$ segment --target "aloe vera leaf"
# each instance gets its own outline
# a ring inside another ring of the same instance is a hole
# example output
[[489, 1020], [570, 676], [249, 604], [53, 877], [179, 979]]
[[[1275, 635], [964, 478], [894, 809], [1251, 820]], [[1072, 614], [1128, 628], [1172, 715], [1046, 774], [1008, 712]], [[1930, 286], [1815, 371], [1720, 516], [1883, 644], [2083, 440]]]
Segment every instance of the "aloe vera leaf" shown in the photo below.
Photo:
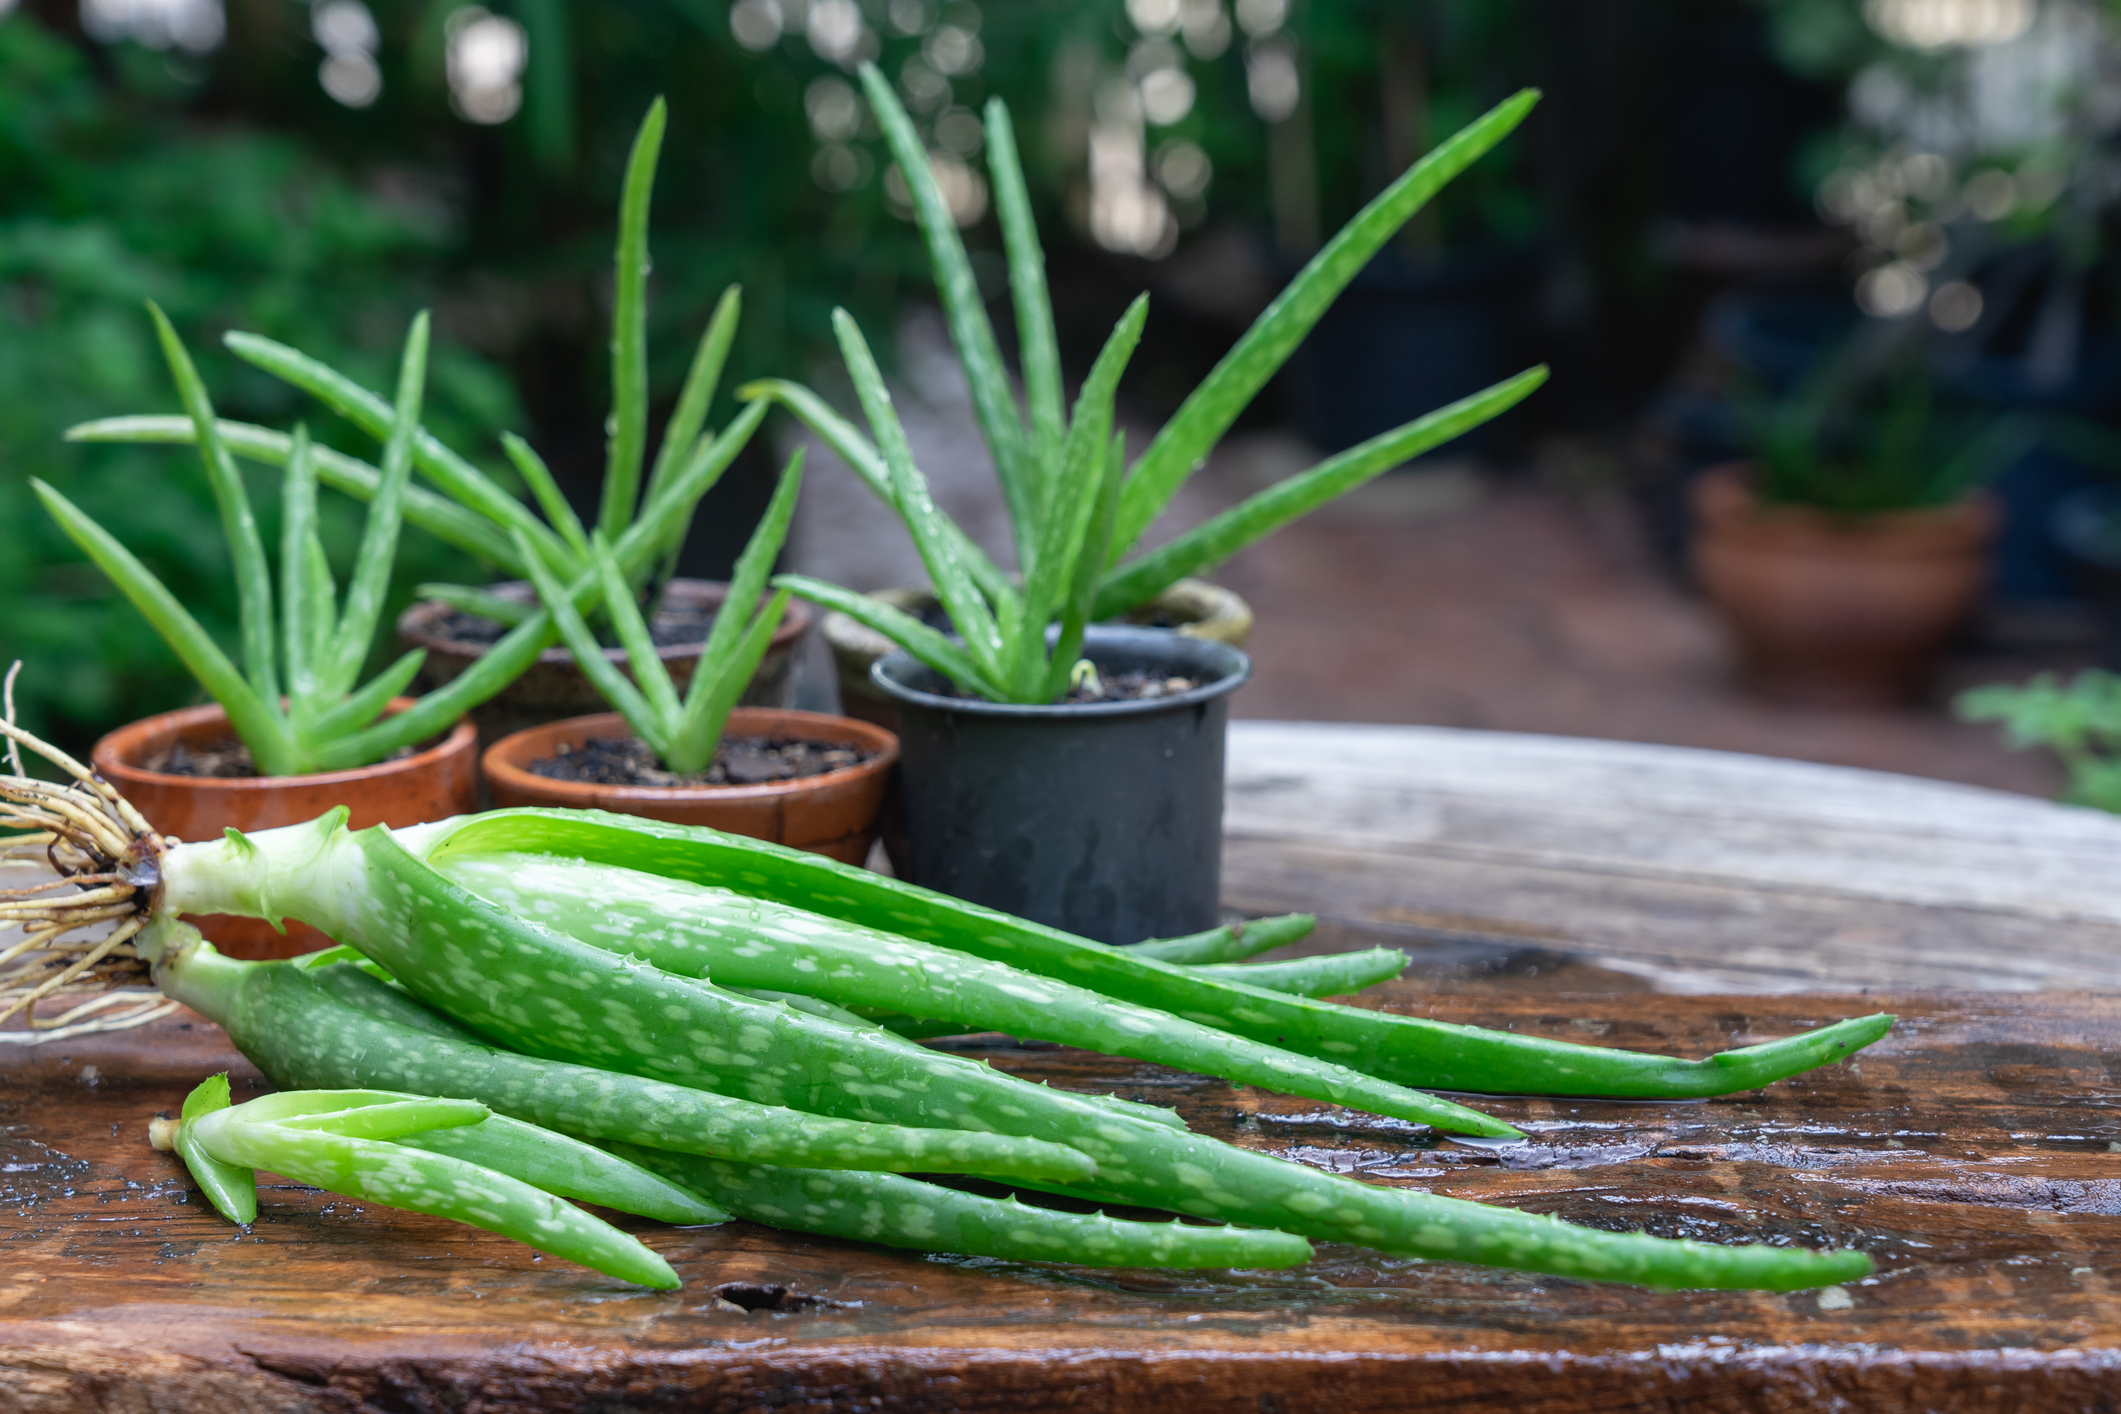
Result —
[[[532, 580], [546, 613], [551, 615], [578, 666], [612, 707], [623, 715], [638, 735], [661, 755], [667, 743], [667, 721], [641, 689], [612, 664], [567, 591], [547, 567], [533, 556], [530, 560]], [[591, 575], [604, 587], [605, 598], [610, 599], [610, 581], [604, 573], [609, 557], [592, 566]], [[614, 602], [606, 605], [616, 618], [625, 611]], [[630, 607], [630, 595], [620, 580], [620, 596]], [[655, 660], [656, 671], [663, 671], [659, 660]], [[670, 688], [666, 672], [663, 687]]]
[[232, 559], [239, 600], [239, 621], [244, 673], [259, 701], [277, 717], [280, 695], [276, 665], [272, 583], [261, 538], [241, 475], [220, 438], [211, 400], [186, 349], [162, 310], [150, 301], [148, 307], [163, 352], [193, 428]]
[[286, 1108], [262, 1107], [255, 1117], [283, 1127], [379, 1141], [396, 1141], [410, 1134], [478, 1124], [491, 1115], [487, 1107], [477, 1101], [409, 1095], [364, 1098], [350, 1104], [335, 1104], [326, 1099], [327, 1108], [306, 1109], [305, 1103], [332, 1093], [294, 1091], [263, 1098], [292, 1103]]
[[329, 652], [331, 631], [337, 622], [337, 587], [319, 533], [313, 528], [302, 545], [302, 567], [308, 596], [315, 609], [310, 621], [310, 657], [313, 664]]
[[894, 1175], [750, 1165], [671, 1154], [620, 1145], [618, 1151], [756, 1222], [873, 1244], [1016, 1261], [1044, 1261], [1119, 1267], [1271, 1269], [1301, 1265], [1313, 1255], [1306, 1240], [1277, 1230], [1114, 1219], [1100, 1214], [1075, 1214], [964, 1192]]
[[1890, 1014], [1859, 1017], [1737, 1052], [1693, 1060], [1535, 1038], [1292, 997], [1203, 975], [1126, 948], [1112, 948], [817, 856], [751, 839], [741, 841], [648, 820], [545, 810], [506, 810], [465, 822], [447, 837], [451, 850], [552, 852], [710, 885], [741, 888], [746, 894], [967, 952], [1314, 1056], [1341, 1061], [1403, 1085], [1475, 1092], [1592, 1095], [1631, 1098], [1694, 1098], [1751, 1090], [1849, 1056], [1887, 1034]]
[[293, 1086], [386, 1085], [479, 1100], [498, 1114], [577, 1137], [638, 1143], [665, 1150], [810, 1167], [957, 1173], [1077, 1182], [1095, 1175], [1095, 1163], [1061, 1144], [968, 1130], [905, 1127], [825, 1117], [574, 1063], [540, 1059], [492, 1047], [443, 1015], [347, 963], [308, 967], [240, 963], [216, 956], [192, 956], [185, 966], [208, 965], [214, 976], [204, 988], [190, 977], [195, 1006], [224, 1023], [236, 1045], [278, 1084]]
[[1045, 277], [1045, 264], [1009, 114], [1000, 98], [990, 98], [985, 109], [986, 139], [997, 213], [1004, 240], [1022, 370], [1031, 417], [1032, 438], [1026, 476], [1038, 510], [1037, 524], [1066, 502], [1059, 499], [1045, 481], [1058, 473], [1066, 425], [1063, 386], [1052, 307]]
[[[637, 684], [659, 726], [660, 734], [668, 745], [682, 709], [677, 690], [655, 647], [648, 623], [601, 529], [592, 536], [591, 565], [603, 587], [605, 613], [618, 635]], [[571, 609], [562, 598], [559, 610], [563, 622]]]
[[695, 448], [661, 486], [652, 489], [640, 514], [613, 543], [629, 582], [635, 584], [656, 559], [682, 540], [700, 499], [715, 485], [763, 421], [767, 409], [762, 405], [747, 406], [719, 434]]
[[636, 1240], [569, 1203], [511, 1177], [450, 1156], [386, 1142], [235, 1119], [241, 1108], [211, 1114], [194, 1125], [200, 1144], [222, 1161], [269, 1170], [329, 1191], [407, 1211], [448, 1218], [485, 1229], [621, 1279], [658, 1289], [675, 1289], [680, 1283], [665, 1261]]
[[[808, 387], [782, 379], [762, 379], [740, 386], [736, 397], [752, 404], [769, 399], [782, 405], [840, 457], [887, 507], [896, 512], [896, 501], [882, 456], [861, 432]], [[942, 528], [990, 604], [1000, 605], [1014, 592], [1007, 579], [989, 557], [953, 521], [945, 520]]]
[[772, 498], [734, 566], [723, 603], [704, 642], [693, 681], [693, 696], [700, 695], [702, 679], [723, 673], [723, 660], [743, 632], [780, 554], [790, 526], [803, 479], [803, 451], [798, 447], [791, 455], [777, 483]]
[[1113, 538], [1113, 559], [1127, 551], [1348, 284], [1397, 230], [1448, 182], [1514, 130], [1540, 98], [1536, 90], [1526, 89], [1501, 103], [1425, 155], [1343, 227], [1274, 300], [1161, 429], [1136, 464], [1129, 479]]
[[1109, 618], [1150, 599], [1180, 578], [1206, 571], [1265, 535], [1402, 463], [1473, 428], [1515, 405], [1547, 380], [1547, 368], [1538, 366], [1376, 437], [1274, 485], [1107, 574], [1099, 584], [1093, 617]]
[[505, 452], [530, 489], [546, 518], [576, 555], [586, 557], [588, 550], [587, 536], [578, 516], [558, 486], [545, 462], [525, 440], [513, 432], [503, 432], [501, 441]]
[[368, 683], [314, 715], [302, 739], [311, 743], [324, 743], [367, 726], [383, 712], [392, 700], [410, 686], [426, 656], [425, 648], [407, 651]]
[[1368, 987], [1400, 976], [1410, 961], [1405, 953], [1388, 947], [1269, 963], [1203, 965], [1198, 969], [1205, 974], [1271, 990], [1306, 997], [1348, 996]]
[[706, 690], [689, 703], [680, 730], [690, 732], [677, 746], [668, 768], [683, 775], [705, 770], [710, 766], [728, 718], [772, 642], [790, 598], [790, 590], [777, 590], [760, 609], [732, 650], [728, 664]]
[[423, 403], [428, 344], [428, 316], [424, 311], [415, 316], [406, 339], [400, 367], [393, 424], [386, 446], [377, 493], [369, 506], [354, 570], [349, 579], [330, 656], [318, 667], [321, 688], [329, 697], [338, 698], [353, 688], [374, 637], [384, 604], [397, 547], [404, 491], [410, 479], [412, 441]]
[[[165, 851], [162, 907], [171, 912], [292, 913], [358, 945], [413, 993], [512, 1045], [735, 1090], [764, 1101], [786, 1096], [830, 1114], [892, 1122], [945, 1114], [953, 1124], [1067, 1142], [1099, 1165], [1092, 1183], [1071, 1185], [1106, 1201], [1134, 1203], [1419, 1256], [1660, 1287], [1797, 1289], [1853, 1279], [1874, 1270], [1862, 1252], [1715, 1246], [1570, 1226], [1546, 1217], [1350, 1180], [1142, 1120], [941, 1053], [921, 1054], [871, 1032], [742, 998], [533, 925], [450, 883], [427, 863], [491, 822], [491, 816], [395, 831], [345, 831], [343, 810], [307, 824]], [[547, 977], [557, 971], [566, 986], [501, 988], [492, 976]]]
[[1025, 538], [1036, 523], [1037, 504], [1024, 467], [1023, 429], [1000, 352], [954, 218], [934, 178], [924, 146], [890, 84], [874, 65], [864, 62], [859, 78], [910, 194], [945, 315], [966, 379], [976, 418], [991, 455], [1013, 526], [1017, 528], [1019, 560], [1028, 561], [1030, 548]]
[[570, 1136], [495, 1114], [474, 1125], [428, 1131], [400, 1141], [407, 1147], [444, 1154], [511, 1177], [548, 1193], [672, 1224], [697, 1225], [728, 1221], [729, 1212], [629, 1161]]
[[245, 1227], [255, 1222], [257, 1210], [255, 1177], [252, 1169], [220, 1160], [200, 1146], [190, 1128], [191, 1123], [213, 1112], [229, 1108], [233, 1102], [226, 1072], [204, 1080], [188, 1094], [182, 1105], [174, 1148], [213, 1207], [230, 1221]]
[[305, 733], [316, 711], [321, 707], [312, 651], [317, 646], [320, 622], [336, 622], [332, 605], [318, 602], [317, 585], [307, 558], [317, 526], [316, 474], [311, 445], [305, 425], [297, 424], [282, 481], [282, 524], [280, 578], [282, 657], [286, 678], [292, 729], [299, 735]]
[[1005, 693], [982, 664], [946, 636], [911, 615], [862, 594], [805, 575], [781, 573], [771, 583], [777, 588], [784, 588], [821, 606], [845, 614], [888, 638], [926, 666], [963, 687], [993, 701], [1005, 700]]
[[1175, 938], [1146, 940], [1128, 947], [1132, 953], [1170, 963], [1194, 965], [1236, 962], [1301, 940], [1315, 930], [1316, 916], [1300, 913], [1253, 919]]
[[[447, 498], [418, 487], [408, 487], [403, 518], [450, 544], [484, 561], [521, 573], [506, 533], [492, 521]], [[67, 441], [149, 444], [194, 445], [197, 431], [186, 416], [148, 415], [99, 419], [75, 425], [64, 434]], [[270, 465], [284, 465], [292, 449], [289, 434], [223, 418], [215, 426], [224, 445], [237, 456]], [[381, 474], [370, 464], [320, 445], [312, 449], [320, 481], [364, 501], [373, 499]]]
[[[223, 342], [236, 355], [315, 397], [380, 442], [387, 438], [393, 421], [392, 410], [384, 400], [323, 363], [279, 342], [239, 330], [225, 334]], [[511, 529], [523, 529], [543, 553], [564, 553], [564, 543], [519, 501], [479, 469], [421, 427], [413, 440], [413, 466], [454, 502], [493, 523], [505, 535]], [[328, 470], [320, 461], [320, 473]]]
[[1139, 341], [1147, 310], [1147, 296], [1137, 297], [1115, 325], [1082, 386], [1066, 430], [1057, 474], [1022, 594], [1024, 625], [1036, 631], [1032, 652], [1021, 654], [1015, 686], [1029, 700], [1050, 701], [1041, 691], [1049, 676], [1043, 629], [1075, 587], [1077, 563], [1088, 555], [1095, 569], [1103, 569], [1103, 557], [1098, 547], [1085, 548], [1097, 519], [1106, 476], [1117, 384]]
[[296, 775], [312, 767], [301, 759], [285, 719], [267, 706], [203, 627], [132, 553], [52, 487], [32, 476], [30, 486], [58, 525], [116, 586], [169, 645], [197, 681], [226, 710], [231, 727], [250, 750], [261, 774]]
[[676, 405], [664, 429], [664, 435], [648, 479], [647, 494], [651, 499], [700, 438], [732, 344], [741, 315], [741, 289], [733, 284], [723, 292], [698, 345]]
[[787, 534], [802, 481], [802, 452], [799, 447], [791, 456], [770, 504], [734, 568], [729, 589], [696, 665], [686, 699], [673, 732], [672, 757], [664, 762], [671, 771], [688, 775], [710, 766], [729, 714], [752, 679], [772, 643], [786, 609], [790, 591], [778, 590], [767, 604], [753, 612]]
[[421, 583], [413, 591], [417, 599], [441, 602], [459, 611], [511, 627], [524, 623], [539, 611], [535, 603], [502, 595], [482, 588], [442, 583]]
[[606, 864], [518, 852], [482, 853], [444, 848], [429, 861], [442, 876], [515, 915], [650, 964], [670, 975], [808, 993], [843, 1006], [876, 1007], [1121, 1055], [1460, 1133], [1512, 1136], [1511, 1127], [1461, 1105], [1366, 1076], [1341, 1063], [1318, 1061], [1154, 1009], [1115, 1001], [1090, 990], [937, 945], [922, 943], [734, 892], [641, 873], [617, 875]]
[[647, 413], [647, 376], [645, 287], [649, 268], [647, 229], [654, 175], [666, 121], [665, 103], [659, 96], [651, 105], [637, 133], [629, 157], [621, 196], [619, 225], [615, 255], [615, 294], [610, 347], [612, 362], [612, 418], [597, 526], [608, 537], [617, 535], [635, 516], [645, 449]]
[[[384, 759], [399, 749], [417, 744], [452, 727], [461, 716], [505, 689], [530, 666], [544, 649], [557, 641], [558, 633], [552, 614], [542, 611], [509, 631], [470, 668], [439, 688], [422, 695], [412, 707], [377, 721], [362, 730], [317, 748], [319, 770], [346, 769]], [[574, 599], [578, 606], [596, 601], [587, 597], [586, 576]]]
[[1074, 582], [1069, 589], [1050, 661], [1042, 701], [1056, 701], [1063, 695], [1081, 650], [1087, 625], [1093, 612], [1103, 547], [1108, 543], [1115, 522], [1124, 478], [1125, 448], [1123, 431], [1112, 436], [1102, 475], [1096, 486], [1091, 527], [1073, 567]]
[[844, 310], [834, 310], [834, 325], [849, 373], [891, 477], [895, 503], [919, 551], [941, 601], [971, 653], [995, 680], [1002, 680], [1003, 645], [997, 625], [968, 569], [955, 553], [956, 539], [940, 529], [949, 519], [934, 503], [924, 478], [916, 467], [888, 390], [856, 323]]

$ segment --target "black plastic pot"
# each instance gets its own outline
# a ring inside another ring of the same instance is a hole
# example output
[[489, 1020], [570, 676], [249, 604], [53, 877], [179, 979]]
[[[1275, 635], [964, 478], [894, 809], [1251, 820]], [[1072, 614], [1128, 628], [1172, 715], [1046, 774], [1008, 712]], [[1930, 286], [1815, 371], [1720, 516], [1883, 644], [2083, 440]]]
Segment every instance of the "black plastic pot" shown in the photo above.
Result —
[[1218, 922], [1228, 696], [1250, 676], [1250, 659], [1235, 647], [1155, 629], [1093, 625], [1083, 652], [1105, 674], [1144, 669], [1202, 679], [1202, 686], [1164, 698], [1047, 707], [996, 703], [946, 696], [946, 681], [901, 651], [875, 664], [872, 680], [899, 703], [905, 837], [894, 862], [914, 883], [1103, 942], [1124, 943], [1203, 930]]

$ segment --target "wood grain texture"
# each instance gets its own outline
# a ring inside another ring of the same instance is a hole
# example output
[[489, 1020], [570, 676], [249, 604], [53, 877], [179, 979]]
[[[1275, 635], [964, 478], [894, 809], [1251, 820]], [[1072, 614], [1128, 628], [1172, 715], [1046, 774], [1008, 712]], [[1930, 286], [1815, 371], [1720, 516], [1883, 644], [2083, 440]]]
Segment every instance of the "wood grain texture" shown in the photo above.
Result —
[[1748, 1096], [1690, 1106], [1502, 1099], [1491, 1106], [1536, 1137], [1503, 1152], [1437, 1140], [1423, 1130], [1126, 1061], [987, 1038], [971, 1052], [1038, 1080], [1176, 1104], [1195, 1128], [1316, 1166], [1594, 1223], [1709, 1239], [1858, 1244], [1881, 1264], [1874, 1279], [1823, 1294], [1647, 1293], [1329, 1248], [1292, 1273], [1144, 1273], [927, 1257], [733, 1224], [689, 1231], [631, 1223], [685, 1278], [682, 1292], [644, 1293], [459, 1225], [371, 1208], [268, 1178], [254, 1230], [233, 1230], [205, 1208], [171, 1157], [147, 1148], [145, 1123], [205, 1074], [229, 1067], [243, 1095], [261, 1084], [214, 1027], [173, 1023], [0, 1058], [0, 1411], [49, 1414], [686, 1409], [1082, 1410], [1182, 1401], [1192, 1410], [1296, 1411], [1979, 1410], [2111, 1408], [2121, 1394], [2121, 1070], [2121, 998], [2093, 996], [1452, 997], [1400, 982], [1382, 990], [1395, 1009], [1555, 1036], [1696, 1054], [1891, 1005], [1903, 1023], [1856, 1062]]
[[1646, 977], [1663, 990], [1769, 992], [1872, 987], [1959, 987], [2017, 991], [2121, 986], [2121, 818], [2004, 793], [1882, 773], [1683, 748], [1438, 728], [1235, 721], [1231, 726], [1224, 901], [1248, 913], [1312, 908], [1342, 927], [1406, 944], [1414, 954], [1465, 946], [1546, 947]]

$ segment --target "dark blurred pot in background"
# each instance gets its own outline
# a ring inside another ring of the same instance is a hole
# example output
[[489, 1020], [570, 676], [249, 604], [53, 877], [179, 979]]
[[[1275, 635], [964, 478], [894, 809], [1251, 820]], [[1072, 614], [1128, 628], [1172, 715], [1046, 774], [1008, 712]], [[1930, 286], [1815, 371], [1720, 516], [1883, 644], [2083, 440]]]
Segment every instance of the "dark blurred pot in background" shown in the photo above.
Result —
[[[1508, 377], [1517, 303], [1531, 267], [1528, 259], [1512, 253], [1454, 252], [1422, 260], [1390, 247], [1373, 260], [1333, 303], [1292, 357], [1283, 376], [1296, 422], [1305, 440], [1325, 452], [1339, 452]], [[1464, 457], [1486, 449], [1491, 429], [1485, 425], [1453, 441], [1444, 455]]]
[[1774, 700], [1818, 706], [1872, 706], [1904, 701], [1918, 694], [1942, 650], [1973, 609], [1988, 578], [1987, 551], [2000, 519], [1994, 499], [1980, 493], [1949, 506], [1841, 518], [1806, 506], [1763, 505], [1752, 493], [1747, 466], [1735, 463], [1704, 472], [1694, 484], [1693, 564], [1699, 583], [1733, 634], [1744, 680], [1751, 689]]
[[2052, 534], [2068, 556], [2073, 580], [2098, 609], [2101, 627], [2100, 664], [2110, 670], [2121, 670], [2121, 484], [2108, 482], [2079, 489], [2056, 502], [2052, 517]]
[[[608, 711], [608, 704], [583, 674], [566, 647], [556, 646], [546, 649], [528, 671], [472, 715], [482, 748], [529, 727]], [[428, 650], [419, 680], [424, 690], [451, 680], [474, 665], [492, 644], [456, 635], [450, 627], [462, 617], [447, 604], [427, 600], [410, 606], [398, 619], [398, 636], [407, 647]], [[740, 701], [745, 706], [788, 707], [793, 703], [795, 650], [813, 615], [802, 601], [792, 601], [753, 680]], [[679, 578], [669, 581], [664, 602], [666, 611], [710, 621], [728, 591], [722, 582]], [[685, 691], [705, 636], [704, 630], [686, 641], [657, 648], [680, 694]], [[534, 596], [526, 582], [506, 582], [489, 586], [494, 593], [532, 603]], [[606, 653], [614, 665], [631, 676], [622, 648], [612, 647]]]

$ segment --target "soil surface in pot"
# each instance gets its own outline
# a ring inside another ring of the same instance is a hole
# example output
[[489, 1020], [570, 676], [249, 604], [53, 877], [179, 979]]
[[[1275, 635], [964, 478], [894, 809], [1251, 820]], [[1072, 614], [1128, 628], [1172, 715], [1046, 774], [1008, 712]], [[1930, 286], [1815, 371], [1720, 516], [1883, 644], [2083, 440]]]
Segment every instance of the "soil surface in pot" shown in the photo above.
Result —
[[[704, 644], [716, 616], [710, 612], [667, 608], [656, 614], [650, 625], [651, 640], [656, 647], [697, 647]], [[499, 642], [510, 628], [494, 620], [452, 609], [431, 622], [431, 630], [448, 641], [469, 645], [490, 645]], [[606, 646], [617, 646], [615, 638]], [[600, 642], [609, 635], [600, 633]]]
[[[1143, 700], [1172, 696], [1191, 691], [1202, 685], [1202, 679], [1194, 676], [1167, 674], [1135, 669], [1115, 671], [1099, 666], [1096, 685], [1086, 681], [1072, 685], [1058, 705], [1078, 705]], [[951, 682], [938, 695], [964, 700], [985, 700]]]
[[[183, 777], [225, 779], [254, 779], [260, 776], [248, 747], [238, 740], [228, 739], [194, 745], [179, 739], [162, 751], [139, 763], [140, 769]], [[405, 759], [436, 744], [440, 737], [418, 745], [401, 747], [383, 759], [390, 762]]]
[[751, 785], [806, 778], [852, 767], [874, 759], [876, 752], [859, 746], [782, 737], [753, 736], [724, 739], [718, 746], [715, 761], [707, 770], [689, 775], [677, 775], [661, 768], [653, 751], [640, 738], [591, 738], [580, 745], [528, 763], [527, 771], [549, 779], [618, 786], [654, 786]]

